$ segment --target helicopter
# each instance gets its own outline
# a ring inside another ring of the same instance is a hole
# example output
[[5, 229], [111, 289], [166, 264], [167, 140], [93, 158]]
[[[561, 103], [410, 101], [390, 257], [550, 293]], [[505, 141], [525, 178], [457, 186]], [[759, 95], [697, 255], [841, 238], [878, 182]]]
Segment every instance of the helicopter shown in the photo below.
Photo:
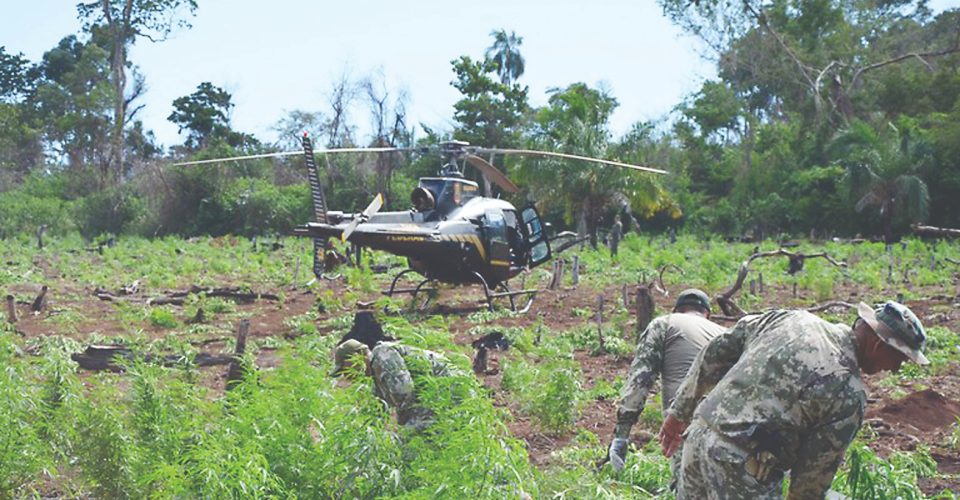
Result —
[[[511, 154], [551, 157], [587, 161], [665, 175], [663, 170], [571, 154], [519, 149], [481, 148], [462, 141], [445, 141], [436, 146], [444, 161], [436, 176], [422, 177], [410, 195], [411, 208], [403, 211], [380, 212], [384, 202], [381, 193], [360, 213], [349, 213], [328, 210], [315, 159], [315, 154], [410, 151], [424, 154], [435, 148], [347, 148], [314, 150], [310, 138], [304, 133], [302, 145], [314, 209], [314, 220], [294, 228], [294, 235], [313, 238], [314, 242], [313, 272], [318, 278], [331, 268], [332, 237], [359, 247], [383, 251], [407, 258], [409, 267], [396, 275], [385, 294], [410, 293], [415, 304], [419, 294], [437, 290], [430, 284], [478, 285], [482, 287], [489, 310], [494, 310], [494, 300], [506, 297], [513, 311], [517, 311], [516, 296], [527, 296], [527, 301], [520, 311], [528, 310], [538, 290], [511, 290], [507, 284], [510, 279], [549, 260], [553, 254], [543, 221], [532, 203], [520, 210], [506, 200], [481, 195], [479, 184], [463, 175], [466, 165], [479, 169], [484, 177], [507, 193], [517, 193], [520, 189], [506, 176], [480, 155]], [[400, 278], [411, 273], [416, 273], [424, 277], [414, 288], [396, 288]], [[230, 158], [234, 160], [298, 154], [292, 152]], [[219, 160], [179, 163], [179, 165], [213, 162]], [[419, 307], [425, 308], [430, 295]]]

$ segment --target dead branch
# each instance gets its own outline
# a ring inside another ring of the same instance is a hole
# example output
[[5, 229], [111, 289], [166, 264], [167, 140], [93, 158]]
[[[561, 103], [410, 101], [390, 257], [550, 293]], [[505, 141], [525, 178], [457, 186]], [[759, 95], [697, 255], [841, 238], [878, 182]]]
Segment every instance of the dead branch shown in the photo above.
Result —
[[887, 60], [872, 64], [859, 69], [854, 75], [851, 81], [850, 88], [854, 88], [862, 74], [888, 65], [897, 63], [908, 59], [915, 58], [920, 60], [920, 62], [926, 66], [928, 70], [933, 71], [933, 67], [927, 62], [927, 58], [949, 55], [960, 51], [960, 47], [954, 47], [940, 51], [919, 53], [920, 52], [913, 52], [900, 55]]
[[663, 282], [663, 276], [665, 272], [668, 268], [673, 268], [677, 270], [681, 275], [685, 274], [682, 268], [674, 264], [666, 264], [660, 268], [658, 275], [658, 281], [654, 284], [656, 284], [656, 289], [665, 296], [669, 296], [669, 292], [667, 291]]
[[945, 262], [946, 261], [953, 264], [958, 265], [960, 265], [960, 261], [958, 261], [958, 260], [949, 257], [945, 258]]
[[802, 269], [804, 260], [810, 258], [823, 258], [832, 264], [839, 267], [847, 267], [846, 262], [839, 262], [834, 259], [825, 252], [810, 254], [805, 254], [797, 252], [791, 252], [780, 247], [777, 251], [756, 252], [740, 265], [737, 278], [735, 283], [730, 289], [715, 298], [726, 316], [742, 316], [747, 314], [731, 298], [740, 290], [749, 271], [749, 266], [752, 261], [759, 258], [778, 256], [780, 255], [787, 256], [790, 260], [790, 274], [794, 274]]

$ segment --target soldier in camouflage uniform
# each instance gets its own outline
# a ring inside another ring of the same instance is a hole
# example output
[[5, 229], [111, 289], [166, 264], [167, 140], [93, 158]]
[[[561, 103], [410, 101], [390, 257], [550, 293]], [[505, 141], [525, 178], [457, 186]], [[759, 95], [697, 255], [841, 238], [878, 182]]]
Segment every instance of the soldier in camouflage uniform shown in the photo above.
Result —
[[790, 470], [789, 499], [821, 499], [825, 495], [848, 446], [861, 426], [867, 396], [860, 372], [896, 371], [907, 358], [924, 365], [925, 331], [917, 318], [907, 307], [895, 302], [888, 302], [875, 310], [861, 303], [853, 327], [829, 323], [805, 311], [776, 310], [741, 319], [733, 329], [713, 339], [699, 355], [678, 392], [659, 433], [665, 454], [674, 454], [686, 429], [678, 488], [678, 499], [742, 498], [747, 499], [781, 498], [783, 474]]
[[361, 354], [366, 363], [366, 373], [372, 376], [374, 385], [373, 389], [375, 395], [396, 411], [398, 423], [421, 432], [433, 422], [434, 415], [431, 410], [420, 405], [415, 390], [415, 382], [423, 375], [439, 377], [464, 375], [464, 372], [449, 364], [444, 356], [435, 352], [404, 345], [394, 342], [380, 342], [371, 350], [364, 344], [355, 340], [347, 340], [338, 346], [335, 352], [335, 363], [334, 374], [339, 373], [349, 365], [351, 359]]
[[[695, 358], [706, 344], [725, 329], [709, 320], [711, 311], [709, 297], [698, 289], [688, 289], [679, 294], [672, 314], [659, 317], [652, 321], [642, 334], [635, 357], [622, 390], [614, 435], [609, 450], [609, 459], [614, 470], [621, 470], [624, 464], [630, 432], [643, 410], [648, 393], [658, 378], [662, 379], [662, 404], [665, 411], [670, 405], [677, 389]], [[675, 473], [679, 462], [678, 457], [671, 464]]]

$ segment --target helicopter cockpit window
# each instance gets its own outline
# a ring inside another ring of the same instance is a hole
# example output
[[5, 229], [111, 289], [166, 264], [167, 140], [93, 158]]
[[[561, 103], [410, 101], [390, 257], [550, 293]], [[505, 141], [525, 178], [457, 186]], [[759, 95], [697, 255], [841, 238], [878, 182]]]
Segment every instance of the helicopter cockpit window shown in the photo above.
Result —
[[525, 222], [528, 236], [528, 241], [533, 242], [541, 238], [543, 230], [540, 219], [534, 210], [528, 208], [524, 210], [523, 214], [524, 222]]
[[507, 239], [507, 227], [503, 211], [499, 210], [487, 210], [484, 215], [484, 229], [489, 239], [489, 253], [491, 259], [505, 261], [510, 260], [510, 248]]
[[499, 210], [487, 210], [484, 215], [485, 223], [484, 225], [492, 239], [497, 239], [502, 241], [506, 241], [506, 223], [503, 212]]
[[444, 194], [450, 198], [456, 206], [462, 206], [471, 199], [479, 195], [479, 190], [477, 186], [463, 182], [453, 181], [449, 181], [447, 185], [447, 190]]

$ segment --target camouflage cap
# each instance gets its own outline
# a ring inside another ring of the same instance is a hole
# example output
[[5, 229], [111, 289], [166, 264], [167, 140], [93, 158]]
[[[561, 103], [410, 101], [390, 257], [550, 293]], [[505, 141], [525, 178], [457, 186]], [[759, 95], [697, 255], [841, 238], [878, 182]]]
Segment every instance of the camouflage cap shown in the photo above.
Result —
[[922, 353], [925, 343], [926, 337], [924, 328], [914, 313], [907, 306], [893, 301], [889, 301], [874, 310], [868, 305], [862, 302], [858, 306], [858, 316], [865, 321], [882, 340], [902, 353], [917, 364], [924, 365], [929, 364], [929, 360]]
[[686, 289], [679, 294], [674, 309], [674, 311], [683, 306], [694, 306], [699, 307], [709, 312], [711, 312], [710, 300], [706, 293], [698, 289]]
[[369, 347], [365, 344], [353, 339], [345, 341], [337, 346], [334, 353], [334, 368], [331, 374], [333, 376], [338, 375], [344, 368], [349, 359], [356, 354], [362, 352], [365, 356], [369, 351]]

